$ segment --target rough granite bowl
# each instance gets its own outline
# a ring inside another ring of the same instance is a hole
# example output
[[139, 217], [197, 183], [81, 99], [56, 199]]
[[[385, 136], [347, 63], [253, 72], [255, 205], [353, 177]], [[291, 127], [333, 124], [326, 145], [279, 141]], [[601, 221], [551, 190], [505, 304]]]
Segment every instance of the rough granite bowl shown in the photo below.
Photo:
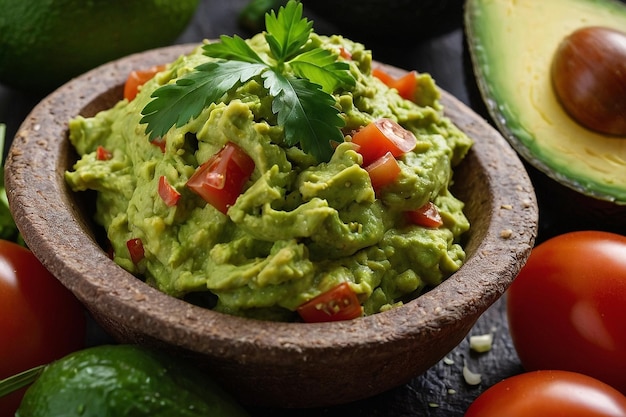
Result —
[[[77, 115], [90, 116], [112, 105], [122, 97], [122, 85], [130, 70], [170, 61], [191, 48], [188, 44], [136, 54], [100, 67], [69, 82], [43, 100], [24, 121], [13, 142], [5, 164], [6, 185], [12, 212], [27, 244], [46, 267], [81, 300], [98, 323], [119, 342], [151, 345], [185, 356], [210, 372], [243, 402], [255, 405], [289, 407], [312, 407], [343, 403], [374, 395], [404, 383], [430, 368], [461, 342], [481, 314], [503, 294], [527, 259], [535, 240], [538, 214], [534, 191], [520, 160], [504, 139], [482, 119], [446, 92], [442, 92], [442, 101], [450, 118], [476, 142], [466, 159], [455, 171], [455, 193], [466, 202], [465, 210], [472, 224], [465, 246], [468, 255], [466, 264], [438, 287], [401, 307], [382, 313], [350, 321], [316, 324], [263, 322], [221, 314], [168, 296], [150, 287], [112, 262], [98, 243], [97, 237], [101, 232], [93, 225], [87, 193], [73, 194], [65, 184], [63, 173], [77, 158], [67, 138], [67, 121]], [[389, 67], [389, 71], [401, 74], [402, 70]]]

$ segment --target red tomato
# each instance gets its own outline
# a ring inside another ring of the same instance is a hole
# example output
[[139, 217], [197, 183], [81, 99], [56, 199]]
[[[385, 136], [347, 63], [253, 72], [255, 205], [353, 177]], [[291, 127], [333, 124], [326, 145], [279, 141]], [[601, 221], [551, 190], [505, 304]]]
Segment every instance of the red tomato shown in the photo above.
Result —
[[133, 263], [136, 264], [140, 262], [145, 256], [145, 253], [142, 240], [139, 238], [134, 238], [127, 241], [126, 243], [129, 254]]
[[98, 146], [96, 150], [96, 159], [100, 161], [104, 161], [109, 160], [112, 158], [112, 153], [103, 147], [102, 146]]
[[400, 96], [408, 100], [414, 101], [417, 90], [417, 75], [416, 71], [411, 71], [402, 77], [395, 80], [393, 87], [397, 90]]
[[146, 70], [136, 70], [131, 72], [128, 77], [125, 84], [124, 89], [124, 96], [128, 101], [132, 101], [136, 96], [140, 87], [155, 76], [159, 72], [163, 71], [166, 67], [165, 65], [157, 65], [159, 66], [154, 66]]
[[[84, 347], [86, 332], [86, 322], [83, 307], [69, 290], [64, 287], [38, 260], [29, 250], [12, 242], [0, 240], [0, 380], [39, 365], [48, 363]], [[24, 390], [20, 390], [0, 399], [0, 416], [13, 415], [21, 400]]]
[[389, 184], [394, 182], [400, 173], [401, 169], [397, 161], [391, 153], [387, 151], [387, 153], [373, 162], [365, 168], [370, 177], [372, 187], [377, 190]]
[[429, 228], [437, 228], [441, 226], [443, 222], [441, 215], [436, 205], [431, 202], [429, 202], [417, 210], [407, 212], [407, 216], [412, 223], [423, 226]]
[[396, 89], [401, 97], [408, 100], [414, 101], [417, 90], [417, 71], [412, 71], [399, 78], [395, 78], [390, 75], [379, 68], [372, 69], [372, 75], [378, 78], [389, 87]]
[[391, 75], [380, 68], [375, 68], [373, 69], [372, 70], [372, 75], [379, 79], [381, 81], [386, 85], [389, 87], [392, 87], [395, 81], [395, 78], [391, 76]]
[[165, 176], [161, 176], [159, 179], [158, 188], [158, 193], [161, 198], [168, 207], [175, 206], [180, 198], [180, 194], [175, 188], [170, 185]]
[[508, 318], [513, 343], [526, 370], [547, 369], [561, 369], [583, 373], [604, 381], [626, 394], [626, 237], [612, 233], [592, 231], [570, 232], [550, 239], [535, 247], [525, 265], [508, 291]]
[[508, 378], [496, 384], [485, 391], [472, 403], [465, 414], [465, 417], [552, 417], [556, 416], [579, 417], [626, 417], [626, 397], [612, 387], [594, 378], [582, 374], [566, 371], [553, 371], [545, 370], [525, 373]]
[[160, 137], [151, 140], [151, 144], [159, 147], [162, 153], [165, 153], [166, 149], [166, 142], [164, 138]]
[[347, 60], [351, 60], [352, 59], [352, 55], [350, 52], [350, 51], [343, 47], [341, 47], [340, 50], [340, 56], [345, 59]]
[[225, 214], [229, 206], [233, 205], [242, 191], [243, 187], [248, 180], [253, 171], [255, 166], [254, 162], [240, 147], [230, 141], [215, 155], [199, 167], [188, 181], [187, 186], [199, 195], [207, 202]]
[[298, 307], [297, 311], [303, 320], [310, 323], [317, 322], [325, 322], [347, 320], [354, 319], [362, 315], [362, 308], [356, 295], [347, 282], [345, 282], [330, 290], [321, 294]]
[[414, 149], [417, 143], [417, 139], [413, 133], [405, 129], [396, 122], [385, 118], [381, 118], [371, 123], [354, 133], [352, 137], [352, 143], [358, 145], [358, 152], [363, 156], [363, 166], [367, 166], [384, 155], [389, 151], [395, 158]]

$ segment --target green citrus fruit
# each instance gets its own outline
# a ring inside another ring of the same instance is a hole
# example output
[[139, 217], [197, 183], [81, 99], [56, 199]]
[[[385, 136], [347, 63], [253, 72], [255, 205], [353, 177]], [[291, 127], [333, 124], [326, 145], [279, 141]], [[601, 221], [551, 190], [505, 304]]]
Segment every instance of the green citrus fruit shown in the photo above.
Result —
[[71, 78], [108, 61], [136, 52], [167, 45], [173, 42], [187, 26], [200, 0], [0, 0], [0, 83], [17, 88], [36, 91], [52, 90]]

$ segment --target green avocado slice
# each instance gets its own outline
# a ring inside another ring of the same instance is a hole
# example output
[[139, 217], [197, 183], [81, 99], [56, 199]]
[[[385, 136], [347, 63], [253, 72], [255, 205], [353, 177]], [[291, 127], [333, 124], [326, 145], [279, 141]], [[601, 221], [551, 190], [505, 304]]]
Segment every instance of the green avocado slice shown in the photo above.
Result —
[[550, 70], [554, 53], [562, 40], [576, 29], [588, 26], [601, 26], [624, 31], [626, 27], [626, 5], [613, 0], [527, 0], [523, 1], [503, 0], [467, 0], [465, 12], [465, 27], [468, 47], [478, 87], [491, 117], [501, 132], [520, 155], [536, 168], [562, 184], [588, 196], [626, 205], [626, 138], [598, 134], [583, 127], [569, 117], [559, 103], [552, 89]]

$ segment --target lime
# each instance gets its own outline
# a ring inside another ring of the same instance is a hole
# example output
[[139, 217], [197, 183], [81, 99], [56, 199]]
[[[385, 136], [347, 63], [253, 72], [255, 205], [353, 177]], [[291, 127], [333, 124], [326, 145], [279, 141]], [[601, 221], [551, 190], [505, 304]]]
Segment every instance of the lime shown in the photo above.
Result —
[[77, 75], [106, 62], [132, 53], [167, 45], [173, 42], [186, 27], [195, 11], [199, 0], [0, 0], [0, 83], [20, 89], [35, 91], [50, 91]]

